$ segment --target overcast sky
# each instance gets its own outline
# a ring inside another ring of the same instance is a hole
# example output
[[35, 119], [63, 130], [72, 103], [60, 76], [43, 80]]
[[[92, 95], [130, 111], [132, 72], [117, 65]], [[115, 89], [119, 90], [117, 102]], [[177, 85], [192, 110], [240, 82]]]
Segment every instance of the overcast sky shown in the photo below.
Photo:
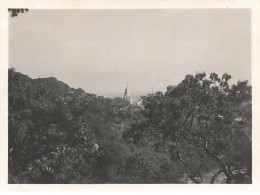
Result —
[[250, 10], [215, 9], [203, 10], [188, 10], [31, 10], [14, 18], [10, 18], [9, 28], [10, 52], [10, 67], [15, 67], [17, 71], [34, 78], [53, 76], [73, 87], [83, 89], [87, 92], [107, 96], [123, 95], [125, 86], [128, 81], [131, 92], [134, 96], [160, 90], [165, 92], [167, 85], [178, 84], [186, 74], [205, 71], [206, 73], [215, 72], [219, 74], [226, 72], [233, 76], [233, 82], [240, 80], [251, 80], [251, 51]]

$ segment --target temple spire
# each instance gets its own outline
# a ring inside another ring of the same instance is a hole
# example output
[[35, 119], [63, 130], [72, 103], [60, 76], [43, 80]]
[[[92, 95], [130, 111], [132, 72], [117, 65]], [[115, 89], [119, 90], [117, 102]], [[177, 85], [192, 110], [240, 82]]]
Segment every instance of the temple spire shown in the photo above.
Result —
[[127, 82], [125, 90], [123, 99], [131, 103], [131, 99], [130, 92], [128, 88], [128, 82]]

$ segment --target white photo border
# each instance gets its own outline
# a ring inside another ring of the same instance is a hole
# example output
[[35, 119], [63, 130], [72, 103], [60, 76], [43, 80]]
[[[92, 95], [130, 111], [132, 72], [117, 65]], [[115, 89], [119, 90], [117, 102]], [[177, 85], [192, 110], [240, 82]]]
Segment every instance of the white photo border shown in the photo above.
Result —
[[[0, 95], [0, 183], [0, 191], [65, 191], [82, 191], [109, 192], [113, 191], [118, 192], [142, 192], [146, 191], [159, 192], [167, 192], [171, 191], [178, 192], [182, 192], [215, 191], [235, 192], [242, 191], [260, 191], [260, 169], [258, 165], [260, 165], [260, 157], [258, 149], [260, 149], [260, 85], [260, 0], [149, 0], [95, 0], [6, 0], [1, 0], [0, 5]], [[252, 62], [251, 66], [252, 76], [252, 121], [253, 125], [252, 130], [253, 168], [252, 174], [253, 180], [253, 184], [216, 184], [212, 185], [208, 184], [201, 184], [199, 185], [189, 184], [125, 184], [51, 184], [47, 185], [43, 184], [8, 184], [8, 39], [8, 23], [9, 17], [8, 8], [48, 9], [251, 9], [251, 15], [252, 36], [251, 46]]]

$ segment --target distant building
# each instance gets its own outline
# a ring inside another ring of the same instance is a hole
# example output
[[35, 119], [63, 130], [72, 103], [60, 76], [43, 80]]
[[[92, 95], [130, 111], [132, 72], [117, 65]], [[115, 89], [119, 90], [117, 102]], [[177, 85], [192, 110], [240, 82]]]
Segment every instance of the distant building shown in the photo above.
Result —
[[143, 103], [141, 98], [139, 101], [137, 101], [136, 105], [142, 108], [144, 108]]
[[128, 82], [125, 89], [125, 90], [123, 99], [127, 101], [132, 104], [133, 102], [131, 98], [130, 91], [128, 88]]

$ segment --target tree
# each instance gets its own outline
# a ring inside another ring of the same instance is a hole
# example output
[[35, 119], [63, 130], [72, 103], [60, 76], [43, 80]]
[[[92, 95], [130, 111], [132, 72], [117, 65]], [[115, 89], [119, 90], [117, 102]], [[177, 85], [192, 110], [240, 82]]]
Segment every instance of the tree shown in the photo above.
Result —
[[9, 132], [8, 140], [9, 148], [9, 183], [186, 183], [186, 174], [194, 183], [213, 183], [220, 177], [224, 178], [226, 183], [250, 183], [252, 166], [251, 143], [251, 87], [244, 81], [231, 86], [228, 84], [230, 77], [227, 73], [220, 78], [213, 72], [208, 79], [205, 74], [187, 75], [183, 81], [175, 86], [169, 86], [165, 93], [159, 92], [142, 97], [143, 106], [132, 105], [120, 98], [111, 99], [86, 93], [81, 89], [75, 89], [54, 78], [32, 79], [10, 68], [9, 73], [9, 110], [8, 114]]
[[9, 183], [94, 183], [96, 179], [93, 166], [96, 162], [99, 152], [96, 146], [97, 142], [96, 136], [93, 128], [87, 120], [88, 115], [91, 115], [92, 110], [87, 109], [95, 102], [100, 100], [95, 96], [90, 94], [86, 94], [83, 90], [70, 88], [65, 84], [53, 78], [41, 79], [32, 79], [15, 71], [14, 69], [9, 69], [9, 137]]
[[[187, 75], [183, 81], [176, 86], [169, 86], [165, 94], [158, 93], [143, 98], [144, 112], [149, 122], [151, 128], [142, 128], [149, 129], [150, 134], [157, 135], [157, 140], [161, 139], [162, 147], [173, 142], [172, 151], [183, 165], [189, 177], [193, 182], [198, 183], [204, 182], [200, 176], [201, 171], [212, 170], [212, 172], [216, 171], [216, 167], [220, 167], [218, 171], [212, 175], [211, 182], [213, 183], [217, 175], [224, 174], [226, 178], [226, 183], [237, 182], [241, 182], [241, 176], [247, 180], [246, 182], [250, 182], [251, 174], [251, 87], [247, 85], [247, 81], [239, 82], [235, 85], [229, 86], [230, 75], [225, 74], [220, 78], [213, 72], [208, 79], [205, 73], [199, 73], [195, 75]], [[146, 130], [141, 130], [143, 135]]]

